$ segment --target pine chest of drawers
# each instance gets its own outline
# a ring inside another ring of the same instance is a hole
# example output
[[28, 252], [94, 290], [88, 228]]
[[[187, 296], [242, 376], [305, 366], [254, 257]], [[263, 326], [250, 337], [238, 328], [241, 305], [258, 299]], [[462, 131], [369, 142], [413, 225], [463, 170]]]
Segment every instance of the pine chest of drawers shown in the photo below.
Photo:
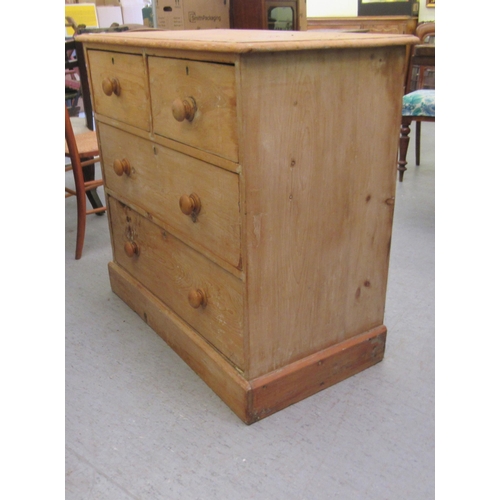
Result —
[[406, 46], [415, 42], [411, 36], [224, 30], [193, 31], [113, 33], [82, 36], [90, 77], [108, 206], [113, 254], [109, 269], [112, 290], [143, 318], [198, 374], [245, 423], [252, 423], [381, 361], [387, 332], [383, 323], [396, 179], [396, 166]]

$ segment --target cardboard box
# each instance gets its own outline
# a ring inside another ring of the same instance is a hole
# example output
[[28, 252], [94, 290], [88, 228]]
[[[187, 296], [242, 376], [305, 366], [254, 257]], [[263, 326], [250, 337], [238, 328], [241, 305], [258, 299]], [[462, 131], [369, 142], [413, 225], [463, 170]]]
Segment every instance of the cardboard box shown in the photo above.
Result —
[[206, 29], [230, 29], [229, 0], [155, 0], [155, 27], [160, 29], [175, 30]]

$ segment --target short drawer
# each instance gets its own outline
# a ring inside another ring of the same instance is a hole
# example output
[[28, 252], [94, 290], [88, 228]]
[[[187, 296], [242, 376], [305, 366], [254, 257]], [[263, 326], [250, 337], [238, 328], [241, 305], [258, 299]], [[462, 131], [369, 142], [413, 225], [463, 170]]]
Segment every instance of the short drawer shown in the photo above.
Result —
[[115, 261], [234, 363], [243, 369], [243, 283], [239, 280], [155, 224], [112, 197], [108, 197], [109, 214], [111, 219], [112, 237]]
[[168, 228], [188, 242], [193, 242], [213, 253], [235, 267], [240, 266], [241, 238], [241, 225], [239, 197], [239, 175], [217, 167], [99, 122], [98, 127], [106, 186], [133, 204], [140, 207], [165, 223]]
[[235, 77], [235, 69], [233, 65], [193, 61], [156, 57], [149, 57], [148, 61], [152, 106], [154, 133], [215, 154], [236, 162], [238, 161]]
[[147, 74], [145, 68], [143, 56], [139, 55], [91, 50], [87, 51], [90, 68], [93, 97], [95, 112], [147, 131], [150, 129], [149, 102], [147, 80]]

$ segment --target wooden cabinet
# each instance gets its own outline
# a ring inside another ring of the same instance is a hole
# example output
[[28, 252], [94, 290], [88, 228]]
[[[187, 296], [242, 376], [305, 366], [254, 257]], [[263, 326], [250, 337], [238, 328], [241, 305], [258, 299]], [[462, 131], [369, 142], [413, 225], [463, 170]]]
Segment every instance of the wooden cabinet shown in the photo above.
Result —
[[306, 0], [231, 0], [230, 7], [230, 16], [231, 28], [236, 29], [253, 29], [276, 30], [307, 30]]
[[400, 34], [414, 34], [418, 21], [418, 17], [408, 16], [359, 16], [355, 17], [323, 18], [307, 18], [307, 30], [358, 30], [375, 33]]
[[387, 332], [383, 322], [396, 178], [395, 162], [399, 133], [406, 46], [418, 40], [411, 36], [224, 30], [82, 35], [89, 67], [109, 212], [113, 259], [109, 266], [111, 288], [187, 362], [245, 423], [252, 423], [381, 361]]

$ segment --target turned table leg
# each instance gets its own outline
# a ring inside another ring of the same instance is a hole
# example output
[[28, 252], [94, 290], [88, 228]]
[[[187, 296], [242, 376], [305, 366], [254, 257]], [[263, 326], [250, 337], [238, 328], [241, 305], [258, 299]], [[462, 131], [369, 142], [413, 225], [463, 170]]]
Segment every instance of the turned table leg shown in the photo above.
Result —
[[402, 182], [403, 180], [404, 173], [407, 169], [406, 166], [407, 162], [406, 159], [408, 148], [409, 142], [410, 124], [412, 120], [411, 117], [403, 117], [402, 119], [400, 140], [399, 149], [399, 159], [397, 168], [399, 172], [399, 181]]

